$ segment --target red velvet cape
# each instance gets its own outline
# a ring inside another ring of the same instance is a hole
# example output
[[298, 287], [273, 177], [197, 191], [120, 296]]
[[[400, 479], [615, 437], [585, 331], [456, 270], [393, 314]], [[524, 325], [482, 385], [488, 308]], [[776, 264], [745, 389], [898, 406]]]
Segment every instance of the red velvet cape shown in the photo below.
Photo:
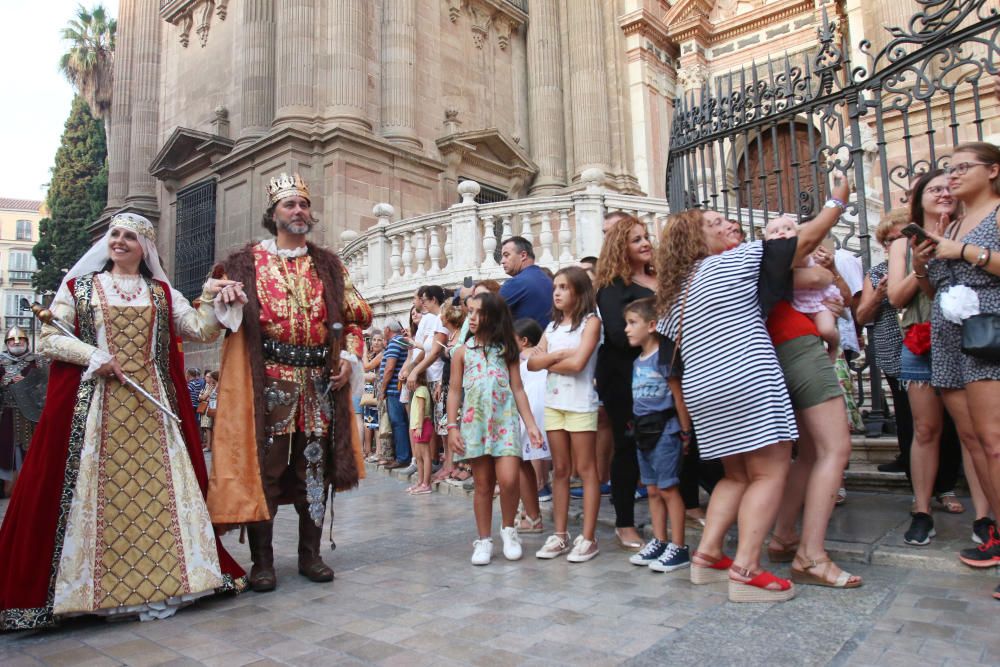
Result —
[[[0, 572], [0, 629], [26, 629], [53, 623], [50, 589], [54, 587], [53, 562], [61, 495], [75, 490], [63, 488], [71, 427], [83, 369], [76, 365], [57, 361], [52, 362], [44, 409], [0, 530], [0, 551], [4, 562]], [[207, 490], [208, 476], [200, 441], [200, 433], [185, 381], [183, 354], [180, 339], [176, 336], [171, 316], [170, 327], [169, 371], [177, 399], [175, 408], [181, 420], [181, 431], [203, 498]], [[227, 577], [226, 584], [238, 591], [245, 587], [245, 573], [216, 538], [221, 573]], [[166, 294], [168, 309], [172, 315], [170, 286], [160, 282]], [[72, 280], [68, 285], [72, 294], [74, 285]]]

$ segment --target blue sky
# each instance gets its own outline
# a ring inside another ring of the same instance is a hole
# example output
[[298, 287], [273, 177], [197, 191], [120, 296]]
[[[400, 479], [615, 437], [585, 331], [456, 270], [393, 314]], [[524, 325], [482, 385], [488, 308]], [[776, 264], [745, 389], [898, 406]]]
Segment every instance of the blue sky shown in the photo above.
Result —
[[[0, 84], [0, 190], [0, 197], [43, 199], [56, 152], [73, 97], [73, 89], [58, 70], [58, 60], [67, 47], [60, 37], [60, 31], [75, 14], [79, 0], [0, 0]], [[103, 0], [103, 4], [112, 17], [117, 17], [119, 0]], [[98, 4], [93, 0], [84, 0], [82, 4], [89, 9]]]

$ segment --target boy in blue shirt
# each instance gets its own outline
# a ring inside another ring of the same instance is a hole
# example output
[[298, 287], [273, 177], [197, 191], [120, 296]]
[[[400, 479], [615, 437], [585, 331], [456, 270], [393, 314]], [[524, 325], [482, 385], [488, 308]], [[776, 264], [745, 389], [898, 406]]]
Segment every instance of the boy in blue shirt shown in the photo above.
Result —
[[[680, 391], [680, 382], [676, 370], [672, 368], [673, 345], [666, 341], [661, 347], [661, 338], [655, 329], [657, 321], [654, 297], [634, 301], [625, 307], [626, 335], [631, 346], [641, 348], [641, 354], [634, 360], [632, 382], [633, 408], [632, 434], [636, 441], [641, 482], [647, 486], [651, 521], [654, 537], [637, 553], [629, 558], [634, 565], [645, 565], [656, 572], [669, 572], [690, 566], [689, 548], [685, 543], [685, 507], [679, 488], [679, 478], [686, 438], [690, 437], [690, 418], [684, 406]], [[667, 522], [668, 514], [672, 540], [667, 542]]]

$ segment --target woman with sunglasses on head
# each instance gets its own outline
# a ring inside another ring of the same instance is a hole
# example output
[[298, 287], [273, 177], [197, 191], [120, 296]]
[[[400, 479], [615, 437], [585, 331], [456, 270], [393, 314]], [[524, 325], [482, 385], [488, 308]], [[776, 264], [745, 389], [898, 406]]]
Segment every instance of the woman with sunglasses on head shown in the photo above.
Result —
[[[945, 418], [941, 394], [932, 383], [932, 358], [940, 353], [930, 341], [933, 291], [928, 284], [921, 288], [918, 275], [927, 271], [917, 269], [909, 241], [904, 238], [893, 243], [889, 251], [888, 296], [891, 303], [900, 309], [904, 339], [901, 351], [901, 380], [907, 383], [907, 393], [912, 409], [914, 431], [909, 469], [914, 495], [911, 526], [904, 535], [904, 543], [913, 546], [926, 546], [935, 534], [930, 505], [932, 496], [937, 496], [947, 511], [957, 512], [965, 511], [952, 492], [956, 478], [960, 452], [953, 422]], [[932, 170], [915, 180], [910, 195], [910, 222], [928, 231], [944, 217], [952, 218], [958, 205], [950, 190], [948, 176], [941, 170]], [[988, 539], [988, 506], [970, 462], [967, 474], [975, 508], [973, 532], [984, 540]], [[968, 444], [976, 439], [971, 424], [965, 423], [960, 438]]]
[[[989, 143], [967, 143], [956, 147], [948, 170], [950, 194], [960, 203], [963, 216], [955, 223], [942, 216], [934, 232], [928, 232], [930, 239], [917, 245], [913, 254], [915, 271], [923, 289], [934, 289], [935, 297], [932, 312], [932, 384], [941, 390], [946, 406], [958, 425], [963, 441], [968, 447], [984, 491], [995, 514], [1000, 506], [1000, 413], [995, 409], [1000, 402], [1000, 363], [964, 352], [962, 346], [963, 318], [975, 311], [974, 301], [978, 300], [978, 313], [1000, 315], [1000, 229], [997, 222], [1000, 205], [1000, 149]], [[995, 523], [990, 523], [987, 542], [977, 548], [963, 550], [959, 558], [972, 567], [990, 567], [1000, 563], [1000, 538]], [[965, 312], [955, 312], [950, 305], [958, 300], [966, 306]], [[962, 299], [963, 293], [975, 297]], [[1000, 597], [1000, 587], [993, 596]]]

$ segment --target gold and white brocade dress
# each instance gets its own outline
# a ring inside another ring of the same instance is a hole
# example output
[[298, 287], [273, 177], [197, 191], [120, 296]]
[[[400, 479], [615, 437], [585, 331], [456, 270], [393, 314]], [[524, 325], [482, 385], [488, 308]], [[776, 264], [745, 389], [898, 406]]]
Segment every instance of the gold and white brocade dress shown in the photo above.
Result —
[[[58, 560], [53, 609], [55, 615], [139, 613], [141, 618], [165, 618], [189, 601], [210, 594], [223, 585], [214, 532], [179, 425], [143, 397], [113, 377], [98, 377], [88, 409], [78, 476], [66, 525], [62, 553]], [[114, 354], [126, 374], [163, 403], [176, 405], [176, 392], [169, 377], [167, 358], [170, 341], [164, 287], [151, 281], [133, 279], [118, 293], [108, 272], [95, 275], [90, 303], [98, 342], [97, 348], [64, 335], [47, 324], [42, 330], [40, 351], [51, 358], [85, 366], [83, 381]], [[220, 332], [210, 302], [196, 310], [180, 293], [170, 287], [174, 333], [185, 340], [211, 342]], [[76, 316], [76, 300], [63, 285], [50, 307], [54, 315], [72, 326]]]

